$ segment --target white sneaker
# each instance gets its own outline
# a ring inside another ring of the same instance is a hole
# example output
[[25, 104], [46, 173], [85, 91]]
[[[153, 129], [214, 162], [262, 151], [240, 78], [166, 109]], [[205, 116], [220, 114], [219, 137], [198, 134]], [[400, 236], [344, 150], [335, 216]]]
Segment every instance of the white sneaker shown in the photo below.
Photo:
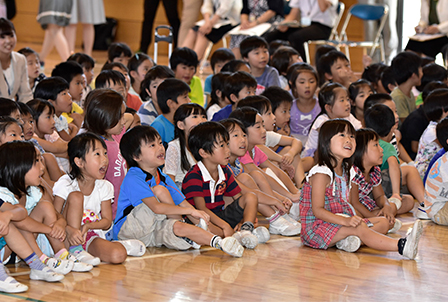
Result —
[[199, 221], [199, 222], [196, 226], [206, 231], [208, 231], [208, 226], [204, 219], [201, 218]]
[[74, 262], [70, 260], [64, 260], [53, 258], [49, 258], [47, 262], [45, 263], [47, 267], [51, 268], [54, 272], [64, 275], [68, 274], [69, 272], [73, 270], [74, 264]]
[[402, 225], [402, 222], [400, 220], [396, 219], [395, 220], [394, 226], [386, 233], [394, 233], [401, 229]]
[[0, 281], [0, 292], [11, 293], [19, 293], [24, 292], [28, 290], [28, 286], [25, 285], [16, 281], [14, 278], [9, 276], [4, 281]]
[[80, 251], [82, 252], [73, 253], [73, 254], [79, 261], [85, 263], [93, 265], [91, 266], [96, 266], [100, 264], [101, 260], [99, 259], [101, 258], [95, 257], [86, 251], [84, 250]]
[[233, 238], [237, 239], [240, 244], [247, 248], [251, 249], [255, 248], [258, 244], [258, 238], [253, 234], [249, 231], [245, 230], [241, 231], [239, 231], [234, 233], [232, 236]]
[[127, 240], [122, 240], [116, 241], [122, 244], [125, 248], [127, 252], [127, 255], [136, 257], [140, 257], [146, 253], [146, 247], [144, 243], [136, 239], [131, 239]]
[[293, 203], [289, 211], [289, 216], [294, 220], [297, 222], [300, 218], [300, 212], [299, 203], [297, 202], [298, 203]]
[[296, 220], [289, 214], [284, 214], [282, 217], [286, 220], [291, 224], [295, 226], [300, 226], [301, 228], [301, 223]]
[[55, 272], [48, 267], [45, 267], [43, 270], [31, 269], [30, 275], [30, 279], [33, 280], [41, 280], [49, 282], [55, 282], [60, 281], [64, 279], [64, 275]]
[[243, 254], [244, 250], [243, 246], [239, 243], [237, 239], [233, 237], [227, 237], [222, 240], [220, 244], [221, 248], [221, 250], [230, 255], [236, 257], [241, 257]]
[[426, 212], [426, 210], [421, 206], [420, 206], [414, 210], [414, 217], [418, 219], [425, 220], [429, 220], [431, 219]]
[[74, 255], [70, 254], [68, 254], [67, 259], [73, 261], [74, 263], [74, 265], [72, 271], [77, 272], [87, 272], [92, 270], [93, 269], [93, 265], [79, 261]]
[[352, 235], [347, 237], [346, 238], [341, 240], [336, 243], [336, 247], [347, 252], [356, 252], [359, 248], [361, 244], [361, 241], [359, 237]]
[[269, 228], [269, 232], [272, 234], [279, 234], [283, 236], [295, 236], [300, 234], [301, 230], [301, 225], [299, 222], [298, 225], [294, 225], [290, 223], [284, 218], [281, 216], [273, 222], [271, 222]]
[[262, 226], [255, 228], [253, 232], [252, 233], [257, 237], [258, 241], [258, 243], [266, 243], [270, 238], [270, 234], [267, 228]]
[[421, 220], [416, 220], [418, 221], [415, 221], [412, 229], [406, 238], [406, 242], [403, 251], [403, 256], [408, 258], [412, 260], [416, 257], [418, 250], [418, 246], [419, 240], [423, 231], [423, 226]]

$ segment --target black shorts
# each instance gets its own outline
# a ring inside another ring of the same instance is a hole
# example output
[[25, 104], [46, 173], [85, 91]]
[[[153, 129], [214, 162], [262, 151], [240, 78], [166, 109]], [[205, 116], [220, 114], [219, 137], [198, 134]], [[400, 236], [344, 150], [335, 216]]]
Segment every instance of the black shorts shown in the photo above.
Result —
[[[224, 35], [236, 26], [230, 25], [232, 24], [226, 24], [228, 25], [224, 25], [218, 28], [212, 28], [211, 32], [205, 36], [208, 40], [215, 44], [216, 43], [220, 41]], [[192, 29], [197, 32], [199, 28], [199, 26], [194, 26]]]
[[239, 202], [240, 196], [239, 198], [235, 200], [231, 203], [224, 209], [218, 208], [220, 209], [213, 209], [212, 212], [218, 216], [220, 218], [225, 221], [233, 228], [243, 219], [244, 211], [244, 209], [240, 207]]

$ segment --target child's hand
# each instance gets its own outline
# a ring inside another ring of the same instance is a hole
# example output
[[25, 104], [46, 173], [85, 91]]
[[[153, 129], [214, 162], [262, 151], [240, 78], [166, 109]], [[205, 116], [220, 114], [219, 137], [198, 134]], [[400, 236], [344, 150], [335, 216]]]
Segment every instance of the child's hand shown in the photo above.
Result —
[[234, 229], [234, 232], [238, 232], [240, 229], [242, 225], [242, 222], [240, 222], [234, 227], [233, 231]]
[[390, 205], [386, 205], [379, 211], [377, 216], [383, 216], [388, 220], [390, 224], [394, 224], [395, 222], [395, 218], [396, 210]]
[[81, 231], [70, 226], [68, 226], [66, 227], [67, 235], [67, 239], [68, 243], [72, 246], [79, 245], [83, 244], [85, 242], [85, 238], [82, 234]]
[[358, 216], [353, 216], [351, 217], [346, 217], [345, 219], [346, 221], [345, 226], [354, 227], [356, 227], [361, 224], [362, 218]]
[[293, 179], [295, 174], [295, 170], [293, 166], [290, 164], [284, 164], [282, 161], [279, 166], [281, 170], [285, 171], [290, 178]]
[[285, 154], [282, 158], [282, 162], [283, 164], [288, 165], [292, 164], [293, 160], [294, 157], [293, 157], [289, 152]]
[[64, 241], [66, 237], [66, 232], [64, 227], [57, 223], [53, 223], [55, 224], [50, 225], [51, 229], [51, 231], [48, 235], [53, 238], [62, 241]]
[[206, 212], [199, 210], [194, 209], [191, 214], [191, 216], [197, 219], [204, 219], [208, 226], [209, 220], [210, 222], [210, 217]]
[[1, 212], [0, 215], [0, 235], [3, 236], [7, 235], [9, 232], [9, 227], [10, 219], [11, 215], [7, 215], [9, 214], [5, 212]]
[[226, 224], [228, 225], [223, 228], [224, 238], [227, 237], [229, 237], [233, 235], [234, 234], [234, 230], [229, 226], [231, 225]]
[[292, 206], [292, 202], [289, 198], [285, 198], [282, 202], [285, 208], [287, 214], [289, 211], [289, 210]]

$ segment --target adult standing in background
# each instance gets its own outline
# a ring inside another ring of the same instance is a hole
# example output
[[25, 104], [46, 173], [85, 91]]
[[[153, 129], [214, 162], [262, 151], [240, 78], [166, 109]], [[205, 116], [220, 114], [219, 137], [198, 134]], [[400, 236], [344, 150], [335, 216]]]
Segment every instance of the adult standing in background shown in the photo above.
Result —
[[74, 53], [76, 39], [77, 23], [82, 23], [83, 35], [84, 53], [92, 57], [92, 52], [94, 43], [95, 35], [94, 25], [98, 24], [102, 24], [106, 22], [103, 0], [73, 0], [70, 23], [65, 29], [65, 34], [69, 47], [70, 53]]
[[[144, 19], [142, 25], [141, 37], [140, 44], [140, 51], [144, 53], [148, 53], [148, 48], [151, 43], [153, 32], [153, 26], [157, 10], [160, 0], [144, 0]], [[173, 30], [174, 49], [177, 45], [176, 43], [180, 25], [180, 22], [177, 9], [178, 4], [178, 0], [162, 0], [164, 7], [166, 16]]]
[[195, 24], [198, 20], [200, 9], [202, 5], [203, 1], [201, 0], [183, 0], [183, 6], [180, 26], [179, 31], [178, 40], [177, 38], [178, 45], [183, 45], [184, 39], [186, 38], [189, 31]]

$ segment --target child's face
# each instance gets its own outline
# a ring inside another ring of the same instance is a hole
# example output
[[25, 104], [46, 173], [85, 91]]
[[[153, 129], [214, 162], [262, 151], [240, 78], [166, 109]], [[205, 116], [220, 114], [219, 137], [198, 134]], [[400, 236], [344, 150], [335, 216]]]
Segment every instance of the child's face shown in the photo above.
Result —
[[255, 95], [256, 87], [251, 87], [245, 86], [243, 89], [238, 92], [238, 100], [242, 100], [244, 98], [248, 96], [253, 96]]
[[248, 62], [251, 68], [264, 69], [269, 61], [269, 52], [267, 48], [263, 47], [258, 47], [260, 48], [256, 48], [249, 52], [247, 58], [243, 59]]
[[122, 104], [121, 112], [121, 116], [119, 121], [118, 122], [115, 126], [105, 131], [109, 135], [119, 135], [123, 130], [125, 123], [124, 113], [126, 108], [124, 104]]
[[95, 141], [94, 145], [85, 155], [85, 160], [78, 158], [79, 165], [75, 157], [75, 162], [81, 170], [84, 177], [96, 179], [102, 179], [105, 177], [109, 162], [107, 151], [99, 141]]
[[326, 75], [328, 79], [341, 84], [345, 85], [350, 82], [353, 75], [353, 71], [351, 69], [349, 61], [339, 58], [338, 58], [336, 62], [331, 66], [331, 75], [326, 74]]
[[31, 79], [36, 79], [38, 76], [40, 72], [40, 62], [36, 54], [31, 54], [26, 57], [27, 64], [28, 76]]
[[351, 134], [346, 131], [335, 134], [331, 139], [330, 144], [330, 149], [332, 154], [340, 161], [344, 159], [349, 158], [354, 154], [356, 148], [356, 144], [355, 135]]
[[313, 73], [309, 72], [301, 72], [298, 76], [295, 82], [296, 90], [297, 95], [299, 99], [309, 100], [313, 98], [316, 90], [317, 88], [317, 82], [316, 78]]
[[129, 90], [130, 86], [130, 78], [129, 73], [125, 70], [120, 69], [122, 68], [117, 67], [113, 67], [112, 71], [113, 70], [119, 71], [125, 78], [126, 80], [126, 91]]
[[122, 53], [119, 57], [115, 57], [112, 62], [117, 62], [121, 63], [125, 66], [127, 66], [130, 59], [131, 58], [126, 56]]
[[186, 119], [185, 117], [184, 121], [179, 121], [178, 123], [178, 127], [182, 130], [183, 130], [186, 135], [186, 139], [187, 138], [192, 128], [203, 122], [207, 121], [206, 115], [200, 114], [190, 114]]
[[86, 78], [87, 85], [90, 85], [92, 81], [94, 76], [94, 72], [93, 68], [89, 67], [90, 68], [83, 67], [83, 72]]
[[44, 166], [43, 166], [40, 152], [39, 152], [36, 147], [36, 157], [33, 165], [31, 169], [26, 173], [24, 178], [25, 184], [26, 187], [31, 186], [39, 186], [40, 184], [41, 176], [43, 175], [44, 171]]
[[396, 106], [393, 100], [388, 100], [383, 103], [383, 104], [390, 108], [393, 111], [395, 119], [395, 125], [396, 129], [398, 128], [399, 118], [397, 111]]
[[276, 123], [276, 116], [272, 113], [272, 109], [270, 105], [268, 109], [264, 114], [261, 115], [262, 117], [265, 128], [268, 131], [274, 131]]
[[290, 66], [296, 63], [303, 62], [302, 57], [301, 59], [300, 55], [292, 55], [289, 59], [289, 66]]
[[72, 109], [72, 98], [70, 94], [68, 89], [65, 89], [58, 94], [56, 100], [52, 102], [55, 108], [56, 114], [58, 116], [63, 113], [70, 113]]
[[372, 166], [381, 165], [383, 160], [383, 150], [380, 145], [378, 140], [372, 140], [368, 142], [367, 149], [363, 157], [363, 163], [365, 167], [368, 166]]
[[214, 74], [215, 74], [219, 73], [224, 65], [230, 61], [228, 60], [224, 61], [221, 61], [217, 62], [214, 66]]
[[183, 104], [187, 104], [191, 102], [191, 101], [188, 95], [188, 92], [185, 92], [177, 97], [177, 104], [176, 102], [172, 102], [172, 105], [170, 109], [172, 112], [176, 112], [174, 111], [178, 109], [177, 108]]
[[15, 119], [20, 122], [22, 121], [21, 119], [21, 115], [19, 110], [18, 109], [14, 110], [12, 113], [11, 111], [10, 117]]
[[423, 74], [422, 67], [419, 67], [418, 71], [418, 75], [416, 75], [416, 80], [414, 86], [418, 86], [421, 85], [421, 81]]
[[0, 136], [0, 145], [16, 140], [23, 140], [23, 136], [22, 129], [17, 123], [11, 123]]
[[263, 124], [263, 120], [261, 116], [262, 115], [257, 114], [255, 123], [254, 125], [247, 128], [248, 143], [252, 145], [264, 145], [266, 141], [266, 130]]
[[351, 110], [350, 101], [348, 95], [347, 90], [343, 88], [335, 88], [334, 91], [335, 97], [333, 105], [325, 105], [325, 107], [327, 114], [330, 118], [330, 119], [341, 118], [346, 118], [350, 116], [350, 108]]
[[360, 110], [363, 110], [364, 108], [364, 103], [365, 101], [373, 92], [370, 87], [369, 85], [364, 85], [360, 87], [357, 95], [354, 102], [352, 102], [352, 106], [354, 106]]
[[25, 114], [27, 115], [22, 115], [23, 125], [23, 129], [24, 139], [27, 140], [31, 139], [33, 137], [34, 133], [34, 120], [31, 114]]
[[212, 150], [212, 154], [210, 154], [210, 160], [214, 162], [213, 163], [225, 166], [229, 163], [231, 153], [230, 151], [228, 142], [224, 141], [223, 137], [219, 137], [217, 141], [215, 143]]
[[229, 147], [231, 155], [238, 157], [241, 157], [245, 155], [247, 151], [247, 137], [246, 135], [238, 125], [235, 125], [233, 130], [229, 133]]
[[141, 154], [135, 159], [139, 164], [140, 167], [144, 166], [145, 167], [157, 168], [158, 167], [165, 164], [165, 149], [162, 141], [158, 135], [155, 140], [151, 142], [141, 144]]
[[155, 80], [151, 81], [149, 88], [150, 95], [153, 101], [153, 103], [157, 103], [157, 89], [160, 84], [161, 83], [166, 79], [156, 78]]
[[17, 40], [15, 32], [14, 31], [11, 35], [9, 34], [0, 34], [0, 53], [8, 55], [11, 54], [16, 44]]
[[55, 121], [53, 116], [54, 115], [50, 113], [50, 111], [49, 107], [46, 107], [41, 114], [38, 119], [35, 131], [36, 130], [43, 134], [51, 134], [54, 132], [55, 128]]
[[149, 60], [144, 60], [138, 67], [136, 71], [135, 72], [131, 72], [135, 82], [140, 83], [143, 81], [149, 69], [153, 67], [153, 63]]
[[276, 118], [276, 126], [282, 129], [289, 123], [290, 119], [290, 117], [291, 103], [287, 102], [282, 102], [276, 109], [274, 113], [274, 114]]
[[125, 86], [126, 85], [120, 82], [118, 82], [114, 83], [110, 81], [107, 83], [107, 87], [114, 90], [120, 94], [120, 96], [121, 94], [123, 98], [126, 102], [127, 95], [127, 91]]
[[183, 81], [190, 85], [191, 81], [191, 80], [196, 72], [196, 67], [194, 66], [188, 66], [182, 63], [181, 63], [177, 65], [175, 71], [174, 69], [175, 77], [175, 78]]
[[82, 74], [79, 74], [74, 77], [73, 78], [69, 85], [69, 92], [71, 96], [74, 101], [80, 101], [82, 97], [84, 86], [84, 79]]

